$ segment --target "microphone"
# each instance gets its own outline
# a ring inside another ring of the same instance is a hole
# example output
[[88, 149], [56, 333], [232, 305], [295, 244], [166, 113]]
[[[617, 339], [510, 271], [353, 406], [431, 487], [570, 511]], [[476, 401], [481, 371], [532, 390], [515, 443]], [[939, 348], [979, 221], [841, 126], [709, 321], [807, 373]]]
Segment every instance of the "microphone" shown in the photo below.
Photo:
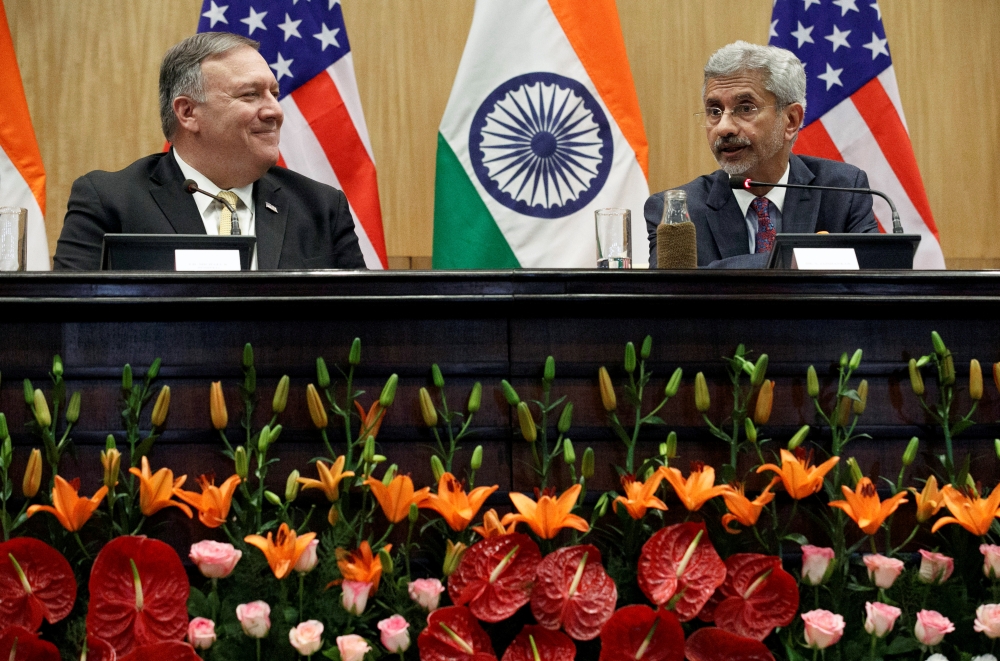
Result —
[[793, 184], [784, 184], [760, 182], [736, 175], [730, 175], [730, 188], [738, 190], [748, 190], [753, 187], [779, 187], [812, 190], [823, 190], [841, 192], [861, 193], [879, 196], [885, 200], [890, 207], [892, 214], [893, 234], [904, 234], [898, 212], [893, 202], [885, 193], [870, 188], [850, 188]]
[[234, 207], [227, 201], [221, 197], [208, 192], [198, 187], [196, 182], [191, 179], [186, 179], [183, 184], [184, 190], [188, 193], [192, 195], [196, 192], [206, 195], [221, 203], [230, 211], [232, 224], [231, 235], [241, 235], [238, 218]]

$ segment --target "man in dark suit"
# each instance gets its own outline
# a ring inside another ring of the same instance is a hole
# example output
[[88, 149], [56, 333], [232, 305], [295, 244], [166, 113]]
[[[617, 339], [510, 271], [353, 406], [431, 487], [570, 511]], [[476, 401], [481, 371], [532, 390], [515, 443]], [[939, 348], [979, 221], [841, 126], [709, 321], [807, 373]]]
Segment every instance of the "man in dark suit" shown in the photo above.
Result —
[[[689, 213], [696, 230], [698, 265], [716, 268], [762, 268], [766, 264], [776, 233], [849, 232], [878, 232], [870, 195], [764, 187], [735, 192], [728, 183], [732, 174], [758, 181], [846, 187], [868, 187], [867, 174], [853, 166], [836, 161], [790, 154], [805, 113], [806, 80], [802, 63], [788, 50], [739, 42], [723, 47], [711, 56], [706, 66], [703, 93], [705, 124], [708, 142], [721, 169], [709, 175], [704, 175], [680, 188], [686, 192]], [[650, 268], [657, 267], [657, 228], [662, 218], [665, 191], [649, 196], [644, 208], [650, 243]]]
[[[173, 145], [169, 152], [146, 157], [115, 173], [93, 171], [74, 182], [54, 261], [55, 269], [98, 270], [104, 233], [199, 234], [230, 234], [235, 228], [257, 237], [256, 269], [365, 268], [346, 197], [341, 191], [275, 165], [279, 157], [278, 146], [283, 113], [277, 99], [279, 86], [269, 66], [257, 51], [258, 42], [228, 33], [201, 33], [178, 43], [165, 54], [160, 73], [160, 112], [164, 135]], [[197, 199], [185, 191], [183, 181], [193, 178], [199, 187], [229, 199], [237, 214], [235, 219], [223, 205], [199, 193]]]

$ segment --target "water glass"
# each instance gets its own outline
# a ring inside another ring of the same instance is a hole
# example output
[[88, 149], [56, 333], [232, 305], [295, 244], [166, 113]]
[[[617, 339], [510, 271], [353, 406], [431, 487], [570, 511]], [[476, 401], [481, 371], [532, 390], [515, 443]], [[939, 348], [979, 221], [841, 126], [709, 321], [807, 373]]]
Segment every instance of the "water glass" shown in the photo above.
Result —
[[631, 222], [631, 210], [625, 209], [606, 208], [595, 210], [595, 222], [597, 245], [597, 267], [601, 269], [630, 269], [632, 265]]
[[27, 209], [12, 207], [0, 207], [0, 271], [26, 271], [26, 231]]

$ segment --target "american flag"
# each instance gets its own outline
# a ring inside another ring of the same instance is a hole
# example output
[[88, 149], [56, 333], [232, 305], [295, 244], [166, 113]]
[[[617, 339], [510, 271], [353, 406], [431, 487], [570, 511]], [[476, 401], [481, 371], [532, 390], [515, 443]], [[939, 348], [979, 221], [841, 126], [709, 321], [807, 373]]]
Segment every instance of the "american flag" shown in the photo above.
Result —
[[355, 222], [356, 232], [368, 269], [386, 269], [387, 261], [374, 158], [358, 92], [349, 41], [339, 0], [221, 0], [226, 4], [205, 0], [197, 31], [224, 31], [244, 35], [260, 42], [260, 52], [274, 72], [281, 89], [279, 101], [284, 111], [284, 121], [281, 132], [279, 165], [340, 189], [346, 194]]
[[[804, 62], [807, 79], [807, 108], [803, 128], [794, 147], [795, 152], [848, 162], [866, 171], [872, 188], [885, 192], [896, 203], [905, 232], [921, 234], [922, 239], [914, 260], [914, 268], [933, 269], [945, 268], [937, 231], [910, 141], [878, 2], [870, 0], [775, 0], [770, 27], [770, 44], [791, 50]], [[874, 201], [875, 213], [882, 231], [890, 224], [891, 213], [887, 203], [877, 196]]]

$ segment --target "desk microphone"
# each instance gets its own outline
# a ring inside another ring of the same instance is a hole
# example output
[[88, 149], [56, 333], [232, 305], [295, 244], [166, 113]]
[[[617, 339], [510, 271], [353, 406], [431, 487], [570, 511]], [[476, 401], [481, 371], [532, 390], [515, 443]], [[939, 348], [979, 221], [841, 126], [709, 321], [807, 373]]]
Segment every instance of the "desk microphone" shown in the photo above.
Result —
[[849, 188], [793, 184], [767, 183], [755, 181], [738, 175], [730, 175], [730, 188], [738, 190], [748, 190], [752, 187], [777, 187], [814, 190], [823, 190], [841, 192], [861, 193], [879, 196], [885, 200], [890, 207], [892, 214], [893, 234], [904, 234], [898, 212], [892, 200], [884, 193], [873, 189], [865, 188]]
[[219, 196], [213, 194], [199, 188], [194, 180], [188, 179], [183, 182], [184, 191], [192, 195], [196, 192], [206, 195], [223, 204], [231, 212], [231, 235], [241, 235], [238, 218], [235, 210], [229, 202]]

